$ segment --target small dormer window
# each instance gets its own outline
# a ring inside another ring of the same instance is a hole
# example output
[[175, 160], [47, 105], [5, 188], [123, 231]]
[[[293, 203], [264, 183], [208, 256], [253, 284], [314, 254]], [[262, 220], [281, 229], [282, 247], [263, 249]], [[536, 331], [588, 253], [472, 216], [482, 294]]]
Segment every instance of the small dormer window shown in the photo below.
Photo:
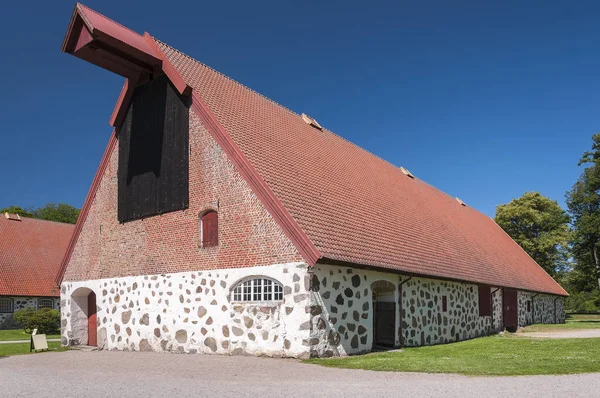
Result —
[[218, 246], [218, 215], [216, 211], [211, 210], [204, 213], [200, 218], [200, 246], [204, 248], [209, 247]]

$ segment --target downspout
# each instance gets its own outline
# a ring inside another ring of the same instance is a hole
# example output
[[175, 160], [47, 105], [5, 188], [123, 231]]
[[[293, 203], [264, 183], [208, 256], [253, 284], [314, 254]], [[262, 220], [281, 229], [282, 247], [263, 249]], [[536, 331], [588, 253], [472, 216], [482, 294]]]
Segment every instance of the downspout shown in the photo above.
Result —
[[403, 319], [402, 315], [403, 307], [402, 286], [413, 278], [410, 275], [409, 278], [405, 280], [398, 284], [399, 298], [398, 300], [399, 304], [399, 329], [400, 347], [404, 347], [403, 326]]
[[491, 315], [491, 325], [490, 325], [492, 333], [494, 330], [494, 312], [493, 298], [496, 292], [497, 292], [501, 289], [500, 288], [496, 288], [495, 290], [490, 293], [490, 297]]
[[535, 293], [537, 294], [533, 295], [531, 299], [532, 303], [532, 324], [535, 324], [535, 297], [539, 296], [539, 293]]
[[562, 297], [558, 296], [554, 299], [554, 316], [555, 324], [558, 324], [557, 309], [557, 305], [556, 307], [557, 300], [558, 300]]

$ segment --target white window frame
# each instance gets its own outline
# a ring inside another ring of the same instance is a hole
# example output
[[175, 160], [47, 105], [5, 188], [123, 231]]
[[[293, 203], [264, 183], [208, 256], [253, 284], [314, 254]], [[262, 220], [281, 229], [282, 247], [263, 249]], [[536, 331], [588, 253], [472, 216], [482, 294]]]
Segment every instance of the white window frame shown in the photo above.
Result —
[[236, 283], [230, 291], [230, 302], [251, 303], [277, 303], [283, 301], [283, 285], [278, 281], [269, 277], [259, 275], [245, 278]]
[[0, 313], [14, 313], [14, 299], [13, 299], [9, 297], [0, 297], [0, 302], [6, 303], [10, 303], [11, 311], [4, 311], [4, 310], [3, 306], [8, 304], [4, 304], [0, 305]]
[[[54, 309], [54, 301], [53, 299], [41, 298], [37, 300], [37, 307], [38, 309], [45, 308], [49, 308]], [[49, 301], [50, 305], [51, 306], [45, 305], [41, 306], [41, 302], [47, 302], [44, 304], [48, 304]]]

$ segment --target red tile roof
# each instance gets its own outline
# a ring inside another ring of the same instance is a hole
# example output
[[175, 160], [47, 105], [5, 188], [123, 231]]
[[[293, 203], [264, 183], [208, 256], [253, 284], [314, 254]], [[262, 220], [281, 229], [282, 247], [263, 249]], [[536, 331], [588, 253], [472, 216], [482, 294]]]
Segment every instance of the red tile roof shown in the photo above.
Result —
[[563, 295], [565, 291], [489, 217], [468, 206], [463, 206], [454, 198], [418, 179], [406, 176], [398, 167], [383, 160], [326, 129], [320, 130], [309, 125], [297, 114], [161, 42], [157, 42], [160, 49], [194, 92], [206, 105], [258, 173], [325, 259], [397, 270], [404, 272]]
[[74, 229], [74, 225], [21, 217], [21, 221], [7, 219], [4, 214], [0, 214], [0, 295], [31, 296], [59, 296], [59, 291], [55, 281], [61, 262]]
[[[219, 143], [268, 209], [310, 264], [330, 260], [359, 265], [391, 269], [406, 273], [487, 284], [562, 295], [567, 293], [513, 241], [493, 220], [418, 179], [408, 177], [397, 167], [356, 146], [326, 129], [318, 129], [306, 123], [302, 117], [146, 34], [142, 36], [83, 6], [77, 5], [73, 18], [80, 14], [88, 25], [99, 27], [99, 35], [104, 32], [128, 46], [124, 51], [141, 51], [162, 60], [161, 67], [180, 92], [189, 93], [188, 87], [192, 88], [192, 109]], [[98, 176], [90, 189], [77, 227], [79, 231], [85, 220], [90, 199], [94, 197]], [[77, 238], [76, 231], [62, 265], [64, 271]], [[79, 33], [70, 25], [65, 41], [77, 39]], [[121, 107], [129, 106], [122, 95]], [[107, 150], [114, 144], [114, 135]]]

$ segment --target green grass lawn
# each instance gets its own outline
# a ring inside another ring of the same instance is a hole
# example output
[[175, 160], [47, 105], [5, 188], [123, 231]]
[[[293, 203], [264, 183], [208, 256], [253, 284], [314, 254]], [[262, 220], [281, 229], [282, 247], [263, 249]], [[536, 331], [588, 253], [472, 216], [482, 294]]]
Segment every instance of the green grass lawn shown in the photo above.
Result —
[[[30, 335], [19, 328], [18, 330], [0, 330], [0, 341], [25, 340], [30, 340]], [[60, 335], [47, 335], [47, 339], [60, 339]]]
[[536, 324], [528, 326], [522, 329], [525, 332], [542, 332], [566, 330], [589, 329], [600, 329], [600, 315], [593, 314], [568, 315], [564, 324]]
[[[15, 343], [13, 344], [0, 344], [0, 357], [25, 354], [29, 354], [30, 343]], [[64, 351], [68, 349], [61, 347], [60, 342], [49, 342], [48, 345], [50, 351]]]
[[537, 375], [600, 372], [600, 338], [580, 339], [535, 339], [507, 335], [486, 337], [450, 344], [413, 348], [407, 348], [400, 352], [386, 352], [340, 358], [316, 359], [305, 360], [306, 363], [331, 367], [380, 371], [424, 372], [433, 373], [455, 373], [467, 375]]

